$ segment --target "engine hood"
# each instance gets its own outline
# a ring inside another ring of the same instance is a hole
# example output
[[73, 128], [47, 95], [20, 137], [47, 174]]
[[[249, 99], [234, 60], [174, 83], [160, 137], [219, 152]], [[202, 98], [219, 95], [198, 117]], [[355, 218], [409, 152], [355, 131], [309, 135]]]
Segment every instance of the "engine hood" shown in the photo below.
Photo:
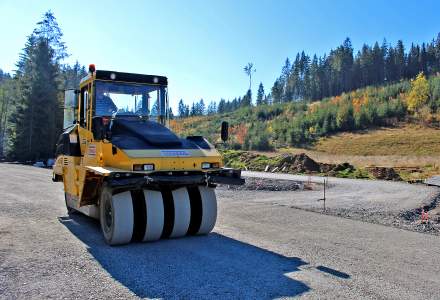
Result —
[[124, 118], [116, 118], [112, 120], [110, 127], [111, 137], [111, 142], [117, 147], [124, 150], [145, 149], [176, 149], [203, 149], [207, 150], [213, 148], [203, 137], [189, 137], [185, 139], [180, 138], [169, 129], [159, 123], [147, 120]]

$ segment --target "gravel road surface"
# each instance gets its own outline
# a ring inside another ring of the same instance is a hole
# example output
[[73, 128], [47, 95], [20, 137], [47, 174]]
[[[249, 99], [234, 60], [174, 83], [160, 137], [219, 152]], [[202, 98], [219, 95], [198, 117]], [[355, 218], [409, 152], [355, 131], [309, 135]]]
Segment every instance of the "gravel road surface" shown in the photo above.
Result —
[[[330, 177], [327, 182], [329, 187], [326, 191], [326, 204], [327, 208], [344, 208], [366, 210], [393, 212], [399, 212], [419, 207], [423, 204], [428, 204], [436, 196], [440, 194], [440, 188], [432, 186], [428, 186], [420, 184], [409, 184], [405, 182], [401, 182], [373, 180], [350, 179]], [[291, 204], [303, 208], [322, 208], [323, 204], [317, 200], [323, 198], [323, 190], [322, 186], [324, 177], [314, 176], [295, 175], [278, 173], [271, 173], [244, 171], [242, 176], [249, 177], [289, 180], [300, 182], [305, 182], [309, 181], [319, 184], [314, 186], [313, 191], [306, 191], [294, 193], [273, 193], [274, 197], [279, 197], [282, 204]]]
[[[0, 299], [39, 299], [43, 298], [86, 299], [135, 299], [139, 298], [194, 299], [200, 298], [237, 299], [268, 299], [288, 297], [299, 297], [313, 299], [345, 298], [350, 299], [438, 299], [440, 292], [440, 237], [292, 208], [286, 204], [293, 199], [292, 195], [308, 195], [315, 197], [319, 191], [299, 192], [234, 191], [223, 188], [218, 189], [219, 217], [215, 231], [208, 236], [159, 241], [155, 243], [133, 244], [117, 247], [108, 247], [103, 241], [98, 223], [85, 217], [67, 217], [64, 206], [62, 184], [52, 183], [50, 170], [18, 165], [0, 164]], [[405, 208], [415, 204], [406, 198], [399, 202], [399, 196], [390, 197], [404, 188], [391, 183], [390, 190], [381, 181], [374, 195], [383, 206], [387, 198]], [[436, 191], [419, 186], [410, 186], [419, 197]], [[348, 192], [341, 197], [348, 203], [350, 196]], [[358, 194], [360, 201], [365, 197]]]

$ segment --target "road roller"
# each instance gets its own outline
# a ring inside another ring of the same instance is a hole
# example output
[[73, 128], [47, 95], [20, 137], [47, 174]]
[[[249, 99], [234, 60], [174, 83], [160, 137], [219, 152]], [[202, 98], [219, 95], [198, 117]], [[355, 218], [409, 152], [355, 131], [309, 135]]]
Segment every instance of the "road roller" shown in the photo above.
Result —
[[[240, 170], [224, 167], [220, 153], [202, 136], [180, 137], [169, 129], [168, 79], [164, 76], [149, 75], [99, 70], [90, 64], [88, 75], [80, 81], [79, 89], [65, 90], [64, 113], [64, 129], [58, 140], [52, 181], [63, 182], [66, 208], [69, 214], [81, 213], [99, 220], [105, 241], [110, 245], [126, 244], [131, 242], [154, 241], [164, 238], [175, 238], [190, 235], [206, 235], [215, 227], [217, 215], [217, 204], [215, 189], [218, 184], [239, 185], [244, 183]], [[228, 137], [228, 124], [223, 122], [219, 132], [224, 143]]]

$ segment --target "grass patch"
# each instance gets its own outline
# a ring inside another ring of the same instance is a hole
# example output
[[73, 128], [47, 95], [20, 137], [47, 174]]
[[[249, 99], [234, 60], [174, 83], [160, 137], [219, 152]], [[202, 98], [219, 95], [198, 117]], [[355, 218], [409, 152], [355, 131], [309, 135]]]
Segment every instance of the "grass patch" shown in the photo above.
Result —
[[350, 169], [346, 169], [338, 172], [335, 174], [335, 177], [343, 178], [360, 179], [374, 179], [368, 171], [364, 169], [360, 168], [358, 169], [353, 169], [355, 170]]
[[424, 156], [436, 156], [440, 155], [440, 130], [436, 129], [412, 125], [408, 125], [396, 128], [385, 128], [356, 133], [344, 133], [329, 137], [320, 139], [314, 147], [314, 150], [331, 154], [346, 155], [379, 156], [399, 155]]

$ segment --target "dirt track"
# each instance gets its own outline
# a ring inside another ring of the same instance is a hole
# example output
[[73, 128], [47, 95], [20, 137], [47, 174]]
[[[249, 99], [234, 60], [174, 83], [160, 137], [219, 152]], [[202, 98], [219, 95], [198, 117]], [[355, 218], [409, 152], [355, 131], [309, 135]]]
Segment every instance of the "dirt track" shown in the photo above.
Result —
[[[440, 237], [291, 208], [288, 204], [301, 195], [315, 197], [319, 192], [296, 192], [233, 191], [222, 188], [218, 190], [219, 206], [219, 219], [214, 233], [207, 236], [163, 241], [149, 244], [135, 244], [119, 247], [109, 247], [103, 243], [98, 224], [84, 217], [68, 218], [65, 211], [61, 184], [50, 183], [50, 170], [24, 166], [0, 164], [0, 299], [59, 298], [220, 298], [268, 298], [300, 296], [306, 298], [352, 298], [436, 299], [440, 293]], [[392, 186], [390, 191], [384, 184], [376, 193], [378, 204], [388, 203], [379, 196], [384, 195], [397, 203], [400, 197], [390, 197], [400, 191], [407, 193], [402, 186]], [[411, 185], [419, 200], [436, 190]], [[365, 203], [376, 203], [369, 194], [358, 198]], [[414, 203], [405, 199], [400, 202], [405, 207], [411, 207]], [[351, 202], [347, 190], [341, 201]]]

